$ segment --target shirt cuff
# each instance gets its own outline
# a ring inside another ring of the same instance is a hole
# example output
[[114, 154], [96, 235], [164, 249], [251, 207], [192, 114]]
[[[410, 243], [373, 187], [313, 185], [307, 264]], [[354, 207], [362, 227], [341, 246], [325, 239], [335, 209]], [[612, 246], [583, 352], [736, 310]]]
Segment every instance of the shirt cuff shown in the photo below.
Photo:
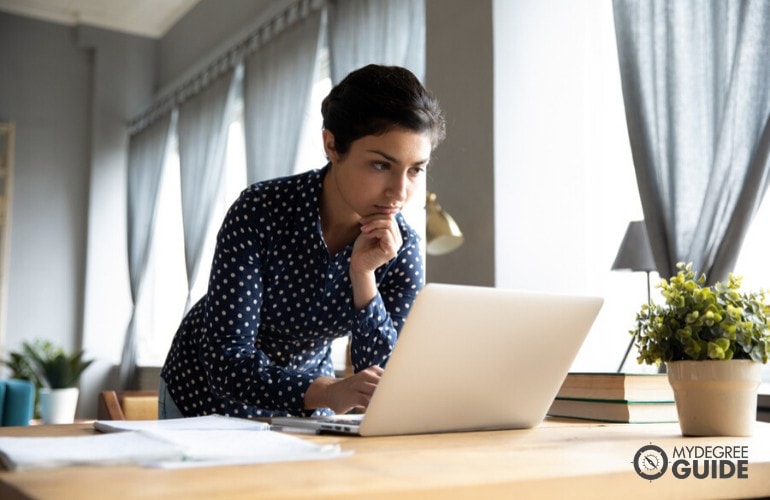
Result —
[[377, 294], [367, 306], [357, 312], [355, 330], [363, 333], [374, 332], [390, 317], [380, 294]]
[[[309, 411], [304, 409], [305, 402], [304, 402], [306, 393], [310, 386], [317, 377], [318, 379], [318, 375], [295, 372], [291, 376], [296, 379], [293, 381], [292, 385], [296, 387], [296, 392], [294, 393], [300, 396], [295, 402], [284, 400], [283, 403], [285, 410], [294, 415], [302, 415]], [[282, 404], [279, 400], [278, 405]], [[313, 410], [308, 410], [312, 413]]]

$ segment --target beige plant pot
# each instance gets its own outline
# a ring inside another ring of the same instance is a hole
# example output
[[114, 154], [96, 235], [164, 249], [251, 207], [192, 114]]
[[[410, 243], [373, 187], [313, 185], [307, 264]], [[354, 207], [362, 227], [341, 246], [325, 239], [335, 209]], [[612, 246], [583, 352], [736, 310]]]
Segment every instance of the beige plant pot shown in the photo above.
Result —
[[757, 392], [761, 379], [761, 364], [748, 360], [706, 360], [702, 361], [677, 361], [667, 363], [668, 378], [673, 388], [682, 435], [697, 436], [748, 436], [752, 435], [757, 409]]

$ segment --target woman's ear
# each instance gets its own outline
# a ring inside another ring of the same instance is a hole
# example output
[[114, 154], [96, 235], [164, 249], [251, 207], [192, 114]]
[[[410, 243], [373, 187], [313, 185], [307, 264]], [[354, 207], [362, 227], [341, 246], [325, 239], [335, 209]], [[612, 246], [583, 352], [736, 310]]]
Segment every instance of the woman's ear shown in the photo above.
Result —
[[331, 161], [335, 161], [339, 158], [335, 147], [335, 141], [334, 136], [329, 130], [325, 129], [322, 132], [323, 145], [326, 157]]

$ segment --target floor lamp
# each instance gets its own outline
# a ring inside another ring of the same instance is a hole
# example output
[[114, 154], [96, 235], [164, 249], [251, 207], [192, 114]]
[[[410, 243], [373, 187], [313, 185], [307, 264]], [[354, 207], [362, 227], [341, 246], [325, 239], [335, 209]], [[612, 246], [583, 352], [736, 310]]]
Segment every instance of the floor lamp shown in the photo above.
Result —
[[[652, 305], [651, 296], [650, 272], [657, 270], [649, 241], [646, 225], [644, 221], [633, 221], [629, 223], [615, 260], [611, 268], [612, 270], [643, 271], [647, 273], [647, 292], [648, 304]], [[617, 373], [621, 372], [633, 345], [633, 337], [627, 348], [624, 356], [618, 368]]]

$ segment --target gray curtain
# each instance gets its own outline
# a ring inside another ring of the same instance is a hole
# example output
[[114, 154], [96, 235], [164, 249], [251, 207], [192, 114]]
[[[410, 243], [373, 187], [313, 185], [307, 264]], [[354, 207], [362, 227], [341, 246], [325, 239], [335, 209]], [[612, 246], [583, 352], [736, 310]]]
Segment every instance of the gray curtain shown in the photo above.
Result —
[[189, 310], [192, 300], [191, 291], [199, 270], [207, 233], [220, 189], [225, 160], [229, 125], [232, 120], [241, 79], [234, 75], [242, 73], [240, 69], [229, 71], [180, 106], [179, 111], [177, 131], [179, 147], [181, 194], [186, 270], [188, 282], [188, 293], [185, 311]]
[[328, 38], [331, 77], [334, 84], [339, 83], [349, 72], [370, 63], [403, 66], [410, 70], [423, 82], [425, 73], [425, 9], [424, 0], [334, 0], [329, 3]]
[[644, 214], [658, 271], [664, 277], [675, 275], [677, 262], [692, 262], [696, 270], [706, 273], [710, 282], [725, 279], [734, 266], [751, 219], [758, 208], [768, 185], [770, 161], [770, 2], [763, 0], [614, 0], [615, 26], [628, 130]]
[[312, 88], [321, 33], [322, 10], [304, 11], [304, 17], [276, 34], [246, 60], [244, 86], [244, 127], [247, 149], [247, 179], [249, 183], [291, 174], [294, 166], [305, 113]]
[[119, 384], [121, 388], [131, 389], [135, 383], [136, 365], [137, 334], [135, 330], [136, 316], [136, 309], [142, 289], [142, 284], [147, 268], [151, 239], [154, 229], [156, 208], [161, 177], [165, 160], [169, 137], [173, 126], [171, 112], [129, 138], [127, 182], [127, 224], [128, 266], [133, 308], [129, 325], [125, 336], [119, 375]]

